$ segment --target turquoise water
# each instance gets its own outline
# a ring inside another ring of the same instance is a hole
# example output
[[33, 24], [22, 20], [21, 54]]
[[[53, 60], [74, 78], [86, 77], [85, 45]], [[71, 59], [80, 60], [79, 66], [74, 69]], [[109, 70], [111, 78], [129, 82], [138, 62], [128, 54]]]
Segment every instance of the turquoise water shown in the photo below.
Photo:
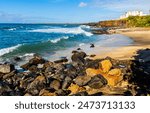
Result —
[[118, 35], [94, 35], [90, 32], [91, 28], [88, 26], [83, 25], [67, 24], [0, 24], [0, 59], [8, 59], [12, 58], [16, 56], [28, 56], [32, 55], [36, 53], [46, 58], [48, 58], [52, 55], [57, 54], [57, 51], [64, 51], [70, 48], [74, 48], [81, 47], [88, 45], [91, 43], [95, 43], [99, 42], [99, 45], [104, 46], [108, 46], [112, 47], [117, 46], [122, 46], [130, 44], [132, 40], [124, 36]]

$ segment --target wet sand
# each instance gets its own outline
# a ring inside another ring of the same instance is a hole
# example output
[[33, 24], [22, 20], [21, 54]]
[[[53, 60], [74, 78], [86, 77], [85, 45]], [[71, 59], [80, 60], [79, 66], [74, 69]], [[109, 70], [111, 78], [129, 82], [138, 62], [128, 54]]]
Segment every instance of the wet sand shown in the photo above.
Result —
[[141, 49], [143, 49], [150, 48], [150, 31], [148, 30], [144, 30], [140, 31], [128, 31], [124, 32], [120, 31], [119, 33], [123, 35], [127, 36], [134, 40], [134, 43], [132, 45], [119, 48], [115, 49], [112, 49], [112, 51], [101, 54], [97, 54], [97, 55], [94, 59], [100, 58], [104, 58], [108, 56], [113, 58], [122, 60], [133, 59], [133, 56], [136, 55], [136, 52]]

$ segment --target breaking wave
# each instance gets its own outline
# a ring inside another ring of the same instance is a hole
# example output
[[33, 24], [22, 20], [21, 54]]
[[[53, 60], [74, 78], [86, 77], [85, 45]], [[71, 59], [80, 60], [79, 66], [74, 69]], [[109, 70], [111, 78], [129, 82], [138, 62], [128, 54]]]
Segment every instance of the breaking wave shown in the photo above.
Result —
[[89, 32], [84, 30], [85, 29], [81, 29], [84, 27], [85, 28], [86, 27], [87, 29], [87, 26], [78, 26], [80, 27], [66, 28], [55, 28], [41, 29], [30, 30], [30, 32], [35, 32], [48, 33], [58, 33], [71, 34], [83, 34], [87, 36], [92, 36], [93, 34]]
[[56, 43], [62, 40], [63, 39], [67, 40], [69, 37], [70, 36], [63, 36], [63, 37], [51, 40], [50, 41], [50, 42], [55, 43]]
[[17, 45], [12, 47], [0, 49], [0, 56], [4, 55], [13, 51], [22, 45], [20, 44]]

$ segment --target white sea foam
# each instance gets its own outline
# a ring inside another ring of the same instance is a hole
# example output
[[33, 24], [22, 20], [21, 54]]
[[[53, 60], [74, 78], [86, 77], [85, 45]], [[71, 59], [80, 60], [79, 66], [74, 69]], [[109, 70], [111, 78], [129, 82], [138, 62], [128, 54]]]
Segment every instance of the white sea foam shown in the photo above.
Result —
[[17, 45], [12, 47], [1, 49], [0, 50], [0, 56], [2, 56], [3, 55], [11, 52], [18, 48], [18, 47], [22, 45], [19, 44]]
[[16, 28], [15, 28], [11, 28], [7, 30], [12, 31], [16, 30]]
[[50, 42], [55, 43], [56, 43], [62, 40], [63, 39], [67, 40], [69, 37], [67, 36], [63, 36], [63, 37], [52, 40], [50, 40]]
[[85, 43], [82, 43], [78, 45], [80, 46], [80, 47], [85, 45]]
[[47, 29], [37, 29], [29, 31], [31, 32], [37, 32], [50, 33], [59, 33], [72, 34], [85, 34], [87, 36], [92, 36], [93, 34], [82, 29], [82, 26], [78, 27], [70, 28], [53, 28], [49, 29], [51, 28]]
[[50, 41], [53, 43], [56, 43], [60, 41], [62, 39], [60, 38], [56, 39]]
[[68, 39], [70, 37], [66, 36], [63, 36], [63, 39]]
[[22, 56], [19, 57], [30, 57], [34, 56], [35, 53], [27, 53]]
[[82, 28], [90, 29], [92, 27], [85, 25], [80, 25], [81, 29]]

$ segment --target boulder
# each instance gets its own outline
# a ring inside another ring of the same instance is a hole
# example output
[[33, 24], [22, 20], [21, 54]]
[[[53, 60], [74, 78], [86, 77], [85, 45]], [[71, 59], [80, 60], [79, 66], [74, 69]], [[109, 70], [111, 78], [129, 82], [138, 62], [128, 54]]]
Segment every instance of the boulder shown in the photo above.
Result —
[[101, 72], [99, 69], [87, 68], [86, 71], [87, 76], [94, 77], [96, 75], [100, 74]]
[[110, 72], [109, 71], [112, 67], [113, 66], [110, 60], [104, 60], [100, 62], [100, 66], [102, 67], [100, 67], [104, 73]]
[[16, 74], [16, 70], [13, 70], [13, 71], [7, 74], [3, 75], [3, 80], [11, 77], [15, 75]]
[[70, 85], [72, 81], [71, 77], [67, 76], [66, 77], [62, 84], [62, 89], [67, 89]]
[[60, 81], [56, 80], [53, 80], [50, 84], [50, 88], [57, 90], [60, 89], [61, 84]]
[[106, 80], [107, 78], [108, 84], [109, 86], [113, 86], [113, 87], [117, 85], [119, 82], [123, 80], [123, 76], [119, 76], [113, 75], [115, 76], [111, 75], [106, 75], [104, 76]]
[[15, 58], [14, 56], [14, 61], [18, 61], [17, 62], [22, 60], [20, 57], [16, 56]]
[[63, 71], [65, 69], [65, 65], [63, 64], [61, 64], [57, 63], [59, 64], [54, 64], [53, 67], [53, 69], [54, 67], [56, 71]]
[[94, 48], [96, 46], [94, 44], [90, 44], [90, 48]]
[[31, 72], [37, 72], [38, 70], [37, 66], [35, 65], [33, 65], [27, 69]]
[[73, 50], [72, 53], [77, 53], [78, 51], [77, 50]]
[[78, 71], [78, 67], [77, 69], [78, 65], [77, 67], [72, 65], [73, 64], [66, 64], [65, 67], [66, 68], [65, 71], [68, 77], [69, 76], [74, 78], [74, 75], [76, 75]]
[[62, 59], [54, 61], [54, 63], [59, 63], [68, 62], [68, 59], [66, 58], [62, 58]]
[[79, 92], [75, 94], [69, 96], [88, 96], [88, 93], [85, 91], [81, 92]]
[[46, 67], [51, 67], [53, 64], [53, 62], [47, 61], [49, 62], [45, 62], [43, 66], [44, 69], [48, 68]]
[[60, 89], [54, 92], [59, 96], [66, 96], [70, 94], [72, 92], [69, 90], [64, 90]]
[[72, 55], [71, 59], [73, 62], [82, 63], [84, 63], [85, 60], [83, 59], [87, 56], [85, 52], [76, 52]]
[[33, 65], [44, 64], [46, 62], [42, 57], [38, 56], [33, 56], [35, 57], [30, 60], [29, 61], [30, 64]]
[[42, 89], [39, 94], [39, 96], [58, 96], [54, 93], [52, 93], [45, 89]]
[[42, 69], [44, 66], [44, 64], [38, 64], [37, 67], [38, 69]]
[[29, 62], [21, 66], [21, 68], [26, 69], [24, 70], [28, 70], [31, 66], [35, 65], [33, 66], [37, 66], [39, 64], [44, 64], [46, 61], [42, 58], [38, 56], [35, 56], [33, 59], [29, 60]]
[[100, 60], [98, 59], [96, 60], [86, 59], [85, 64], [86, 68], [90, 68], [99, 69], [100, 66], [99, 65]]
[[5, 73], [3, 74], [9, 73], [14, 70], [15, 70], [15, 69], [14, 65], [10, 64], [0, 64], [0, 73]]
[[113, 69], [109, 71], [107, 75], [106, 73], [104, 76], [106, 80], [107, 79], [109, 87], [110, 86], [116, 86], [122, 79], [123, 81], [123, 76], [121, 70], [119, 69]]
[[81, 48], [77, 48], [77, 50], [81, 50]]
[[76, 93], [85, 91], [85, 88], [84, 87], [80, 87], [77, 85], [72, 83], [69, 87], [68, 90], [72, 91], [71, 92], [71, 94], [76, 94]]
[[9, 85], [5, 83], [0, 81], [0, 96], [4, 96], [11, 95], [9, 94], [13, 91], [12, 90], [9, 86]]
[[5, 74], [1, 73], [0, 74], [0, 81], [2, 79]]
[[102, 96], [103, 94], [103, 92], [97, 92], [95, 93], [94, 93], [88, 96]]
[[106, 85], [107, 85], [107, 81], [102, 75], [99, 75], [92, 77], [91, 81], [88, 83], [88, 86], [92, 88], [97, 89], [101, 88]]
[[31, 94], [27, 93], [23, 96], [33, 96]]
[[113, 69], [109, 71], [108, 74], [108, 75], [115, 76], [121, 76], [122, 74], [121, 70], [119, 69]]
[[95, 54], [91, 54], [90, 57], [95, 57], [96, 55]]
[[59, 73], [61, 74], [56, 74], [53, 76], [51, 77], [54, 79], [58, 80], [59, 81], [63, 81], [65, 79], [66, 75], [67, 74]]
[[82, 86], [86, 85], [91, 79], [91, 77], [89, 76], [80, 76], [76, 77], [75, 81], [74, 81], [77, 85]]
[[44, 88], [46, 83], [46, 81], [45, 77], [41, 75], [42, 76], [37, 76], [34, 81], [30, 83], [27, 87], [27, 92], [32, 94], [33, 95], [38, 95], [40, 90]]
[[25, 70], [28, 70], [32, 65], [29, 63], [27, 63], [21, 66], [21, 68]]
[[55, 70], [57, 70], [53, 67], [47, 67], [45, 70], [46, 73], [50, 73], [51, 74], [55, 73]]
[[28, 85], [28, 84], [27, 80], [22, 80], [20, 81], [19, 82], [20, 85], [18, 86], [22, 89], [26, 89]]

